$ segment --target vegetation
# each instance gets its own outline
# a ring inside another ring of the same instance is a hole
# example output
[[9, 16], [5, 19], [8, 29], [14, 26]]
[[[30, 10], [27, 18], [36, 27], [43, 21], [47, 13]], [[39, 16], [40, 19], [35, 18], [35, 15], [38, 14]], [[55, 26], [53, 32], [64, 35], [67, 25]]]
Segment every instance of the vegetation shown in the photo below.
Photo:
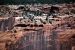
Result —
[[0, 4], [21, 4], [34, 3], [46, 3], [50, 4], [63, 3], [68, 3], [73, 2], [71, 3], [75, 2], [75, 0], [0, 0]]

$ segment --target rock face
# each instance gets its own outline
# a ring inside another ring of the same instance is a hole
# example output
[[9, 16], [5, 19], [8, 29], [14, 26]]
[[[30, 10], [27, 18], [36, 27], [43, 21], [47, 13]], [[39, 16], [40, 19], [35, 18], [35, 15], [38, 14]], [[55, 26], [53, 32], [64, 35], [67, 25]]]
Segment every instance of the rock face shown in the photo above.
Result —
[[[66, 13], [62, 11], [65, 11], [66, 9], [61, 11], [64, 13], [63, 15], [62, 13], [59, 15], [54, 15], [53, 13], [54, 17], [51, 17], [48, 19], [52, 20], [51, 23], [39, 24], [39, 21], [37, 24], [30, 20], [28, 19], [30, 18], [24, 19], [22, 15], [22, 17], [12, 17], [14, 16], [10, 17], [0, 17], [0, 50], [75, 50], [75, 32], [74, 34], [75, 30], [75, 15], [66, 14], [64, 14]], [[60, 9], [66, 8], [64, 5], [63, 8], [54, 7], [50, 9], [53, 11], [51, 12], [54, 13]], [[42, 17], [45, 17], [41, 19], [45, 19], [46, 21], [45, 16]], [[68, 11], [69, 9], [67, 7]], [[45, 13], [44, 15], [46, 15]], [[40, 17], [39, 15], [38, 17]], [[17, 24], [14, 24], [15, 23]]]
[[[3, 33], [5, 34], [1, 33], [0, 35], [1, 39], [0, 41], [1, 45], [0, 46], [2, 46], [1, 49], [3, 50], [7, 49], [5, 50], [47, 50], [45, 49], [50, 50], [74, 50], [75, 46], [75, 39], [74, 41], [75, 37], [75, 32], [74, 34], [75, 30], [75, 27], [74, 29], [73, 25], [71, 25], [72, 24], [74, 24], [75, 23], [74, 18], [71, 17], [71, 18], [67, 17], [69, 18], [64, 18], [64, 21], [66, 21], [58, 24], [61, 26], [56, 26], [58, 25], [56, 21], [56, 24], [53, 25], [49, 24], [44, 24], [43, 27], [28, 27], [30, 26], [24, 27], [22, 27], [18, 26], [20, 27], [20, 30], [18, 30], [19, 28], [17, 27], [18, 29], [16, 29], [13, 31]], [[69, 23], [70, 26], [67, 26], [68, 24]], [[72, 22], [71, 20], [72, 19]]]
[[2, 18], [0, 22], [0, 31], [4, 31], [11, 30], [13, 28], [14, 22], [15, 22], [13, 17], [8, 17], [4, 19]]
[[[21, 30], [17, 31], [16, 29], [16, 32], [10, 32], [4, 33], [5, 37], [4, 35], [0, 41], [0, 43], [1, 43], [4, 45], [0, 45], [1, 46], [2, 46], [1, 49], [4, 50], [4, 48], [8, 50], [47, 50], [45, 49], [50, 50], [50, 49], [53, 50], [74, 50], [74, 46], [75, 46], [74, 42], [75, 42], [74, 40], [75, 36], [74, 37], [75, 33], [74, 34], [75, 30], [74, 28], [72, 29], [64, 29], [66, 30], [58, 28], [54, 29], [54, 26], [47, 24], [48, 25], [44, 25], [44, 27], [36, 27], [38, 28], [34, 27], [36, 28], [30, 27], [32, 29], [27, 28], [23, 28], [23, 31], [20, 27]], [[0, 38], [2, 36], [1, 34]]]

